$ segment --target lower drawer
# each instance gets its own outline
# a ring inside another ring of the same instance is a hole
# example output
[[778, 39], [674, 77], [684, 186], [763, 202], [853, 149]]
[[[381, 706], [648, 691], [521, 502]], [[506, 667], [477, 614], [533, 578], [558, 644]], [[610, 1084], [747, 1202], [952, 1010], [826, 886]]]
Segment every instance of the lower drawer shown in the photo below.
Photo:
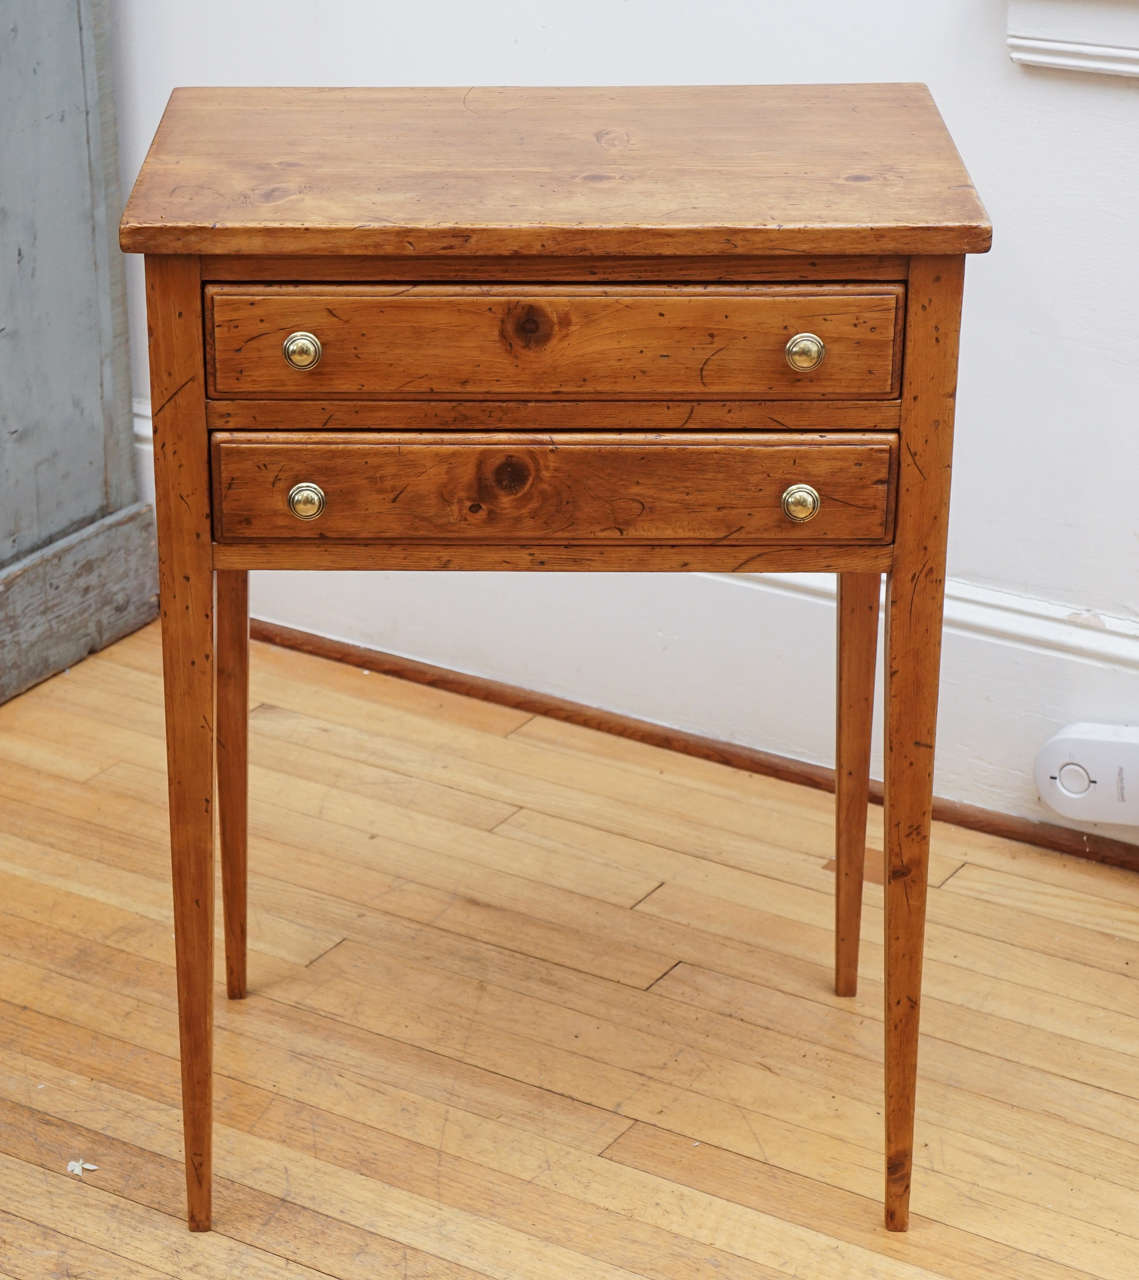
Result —
[[310, 540], [510, 544], [636, 543], [883, 542], [890, 538], [896, 435], [845, 433], [621, 433], [320, 433], [214, 433], [212, 438], [215, 538], [220, 542]]

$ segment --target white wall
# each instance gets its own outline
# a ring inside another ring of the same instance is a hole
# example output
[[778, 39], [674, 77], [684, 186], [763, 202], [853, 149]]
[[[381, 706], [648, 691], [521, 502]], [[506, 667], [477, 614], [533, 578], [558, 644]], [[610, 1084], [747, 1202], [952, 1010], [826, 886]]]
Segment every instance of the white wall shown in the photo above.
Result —
[[[1131, 494], [1139, 471], [1139, 260], [1133, 238], [1139, 189], [1139, 81], [1016, 67], [1006, 57], [1004, 5], [990, 0], [817, 0], [807, 7], [766, 0], [581, 0], [569, 7], [548, 0], [390, 4], [285, 0], [118, 0], [116, 47], [124, 184], [133, 179], [170, 87], [176, 84], [400, 84], [785, 82], [923, 80], [930, 84], [992, 216], [996, 248], [968, 263], [937, 792], [1008, 812], [1046, 818], [1031, 782], [1032, 756], [1051, 731], [1072, 719], [1139, 722], [1139, 507]], [[261, 575], [252, 588], [257, 615], [816, 762], [831, 759], [832, 603], [829, 579], [570, 575], [306, 575], [303, 595], [288, 574]], [[141, 272], [131, 275], [136, 395], [146, 396]]]

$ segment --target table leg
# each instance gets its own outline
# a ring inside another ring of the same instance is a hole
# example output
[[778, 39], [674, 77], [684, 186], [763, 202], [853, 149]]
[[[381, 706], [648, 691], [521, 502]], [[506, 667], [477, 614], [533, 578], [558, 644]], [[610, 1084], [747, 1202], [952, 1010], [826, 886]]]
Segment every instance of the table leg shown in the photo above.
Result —
[[244, 998], [247, 990], [247, 836], [248, 755], [248, 574], [244, 570], [217, 571], [217, 767], [221, 873], [224, 921], [227, 994], [232, 999]]
[[835, 913], [835, 991], [840, 996], [856, 995], [861, 921], [870, 764], [881, 575], [877, 573], [843, 573], [838, 575], [835, 852], [836, 874]]
[[[213, 823], [214, 763], [212, 733], [213, 706], [212, 617], [205, 599], [213, 584], [190, 579], [186, 588], [202, 597], [192, 615], [163, 600], [162, 615], [164, 680], [166, 685], [167, 737], [172, 873], [188, 1207], [191, 1230], [210, 1229], [211, 1114], [212, 1110], [212, 1029], [214, 894]], [[204, 678], [200, 678], [194, 668], [204, 668]]]
[[891, 1231], [908, 1228], [914, 1128], [920, 1002], [942, 625], [946, 549], [963, 258], [911, 258], [907, 304], [907, 333], [893, 565], [887, 577], [885, 643], [885, 729], [884, 812], [885, 848], [885, 1110], [886, 1156], [885, 1222]]
[[[942, 587], [940, 576], [903, 584], [892, 581], [886, 611], [885, 889], [886, 1149], [886, 1225], [895, 1231], [907, 1228], [912, 1159], [920, 1004], [932, 795], [933, 749], [937, 713]], [[898, 589], [903, 588], [905, 600], [897, 600]]]
[[214, 898], [214, 582], [210, 528], [209, 475], [204, 407], [200, 269], [197, 257], [148, 257], [146, 266], [153, 412], [156, 517], [158, 528], [160, 609], [162, 630], [170, 825], [188, 1218], [191, 1230], [209, 1230], [211, 1218], [212, 1017]]

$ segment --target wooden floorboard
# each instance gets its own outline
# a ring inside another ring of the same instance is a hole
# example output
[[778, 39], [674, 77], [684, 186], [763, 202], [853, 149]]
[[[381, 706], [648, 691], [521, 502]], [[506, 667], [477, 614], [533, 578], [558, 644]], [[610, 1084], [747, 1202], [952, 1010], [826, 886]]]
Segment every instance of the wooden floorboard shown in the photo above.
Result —
[[[868, 882], [859, 997], [841, 1001], [831, 991], [831, 797], [814, 790], [301, 654], [253, 646], [250, 999], [230, 1004], [217, 984], [217, 1229], [201, 1237], [184, 1231], [159, 644], [149, 627], [0, 709], [0, 1280], [265, 1277], [431, 1280], [706, 1280], [993, 1278], [1135, 1280], [1139, 1265], [1139, 876], [939, 824], [934, 835], [912, 1232], [893, 1236], [881, 1228], [881, 884]], [[880, 813], [871, 811], [870, 865], [881, 842]], [[66, 1167], [78, 1158], [98, 1167], [77, 1178]]]

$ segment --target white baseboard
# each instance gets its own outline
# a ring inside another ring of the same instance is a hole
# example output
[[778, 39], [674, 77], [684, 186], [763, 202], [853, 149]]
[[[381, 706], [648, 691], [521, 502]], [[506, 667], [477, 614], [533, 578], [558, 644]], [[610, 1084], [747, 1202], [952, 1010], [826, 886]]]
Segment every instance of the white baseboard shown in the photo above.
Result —
[[[834, 579], [828, 575], [719, 575], [307, 573], [254, 573], [251, 610], [262, 619], [543, 692], [700, 734], [816, 763], [833, 763]], [[1031, 772], [1036, 751], [1059, 727], [1074, 721], [1139, 722], [1139, 624], [951, 578], [947, 586], [935, 791], [945, 798], [1017, 816], [1061, 823], [1037, 798]], [[149, 420], [136, 404], [136, 443], [144, 491], [151, 489]], [[1086, 829], [1135, 841], [1136, 830], [1090, 826]], [[880, 725], [876, 724], [875, 762], [880, 759]]]

